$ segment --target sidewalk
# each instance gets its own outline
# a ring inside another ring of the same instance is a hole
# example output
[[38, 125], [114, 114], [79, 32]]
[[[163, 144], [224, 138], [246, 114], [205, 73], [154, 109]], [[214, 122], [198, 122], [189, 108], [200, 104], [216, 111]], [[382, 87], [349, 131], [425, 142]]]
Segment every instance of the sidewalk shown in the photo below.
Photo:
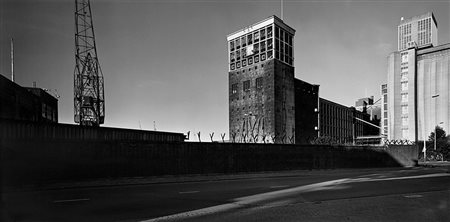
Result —
[[428, 161], [424, 162], [419, 162], [418, 165], [424, 167], [446, 167], [450, 169], [450, 162], [448, 161]]

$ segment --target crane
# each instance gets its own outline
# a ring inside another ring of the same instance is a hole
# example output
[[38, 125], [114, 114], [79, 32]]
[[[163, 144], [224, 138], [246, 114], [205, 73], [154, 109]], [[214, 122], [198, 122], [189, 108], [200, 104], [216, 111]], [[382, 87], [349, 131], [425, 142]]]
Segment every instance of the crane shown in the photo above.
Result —
[[89, 126], [98, 126], [104, 123], [105, 112], [104, 83], [103, 75], [98, 60], [95, 39], [90, 2], [89, 0], [75, 0], [75, 58], [76, 62], [74, 74], [74, 121], [80, 125]]

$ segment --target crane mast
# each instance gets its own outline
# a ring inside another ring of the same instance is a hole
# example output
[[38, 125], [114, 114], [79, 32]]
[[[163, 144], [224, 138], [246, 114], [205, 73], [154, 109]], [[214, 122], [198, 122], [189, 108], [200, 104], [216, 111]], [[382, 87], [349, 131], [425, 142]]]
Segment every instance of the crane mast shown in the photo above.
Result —
[[98, 126], [104, 123], [105, 110], [104, 87], [103, 75], [98, 60], [95, 39], [90, 2], [89, 0], [75, 0], [75, 58], [76, 62], [74, 74], [74, 121], [80, 125], [91, 126]]

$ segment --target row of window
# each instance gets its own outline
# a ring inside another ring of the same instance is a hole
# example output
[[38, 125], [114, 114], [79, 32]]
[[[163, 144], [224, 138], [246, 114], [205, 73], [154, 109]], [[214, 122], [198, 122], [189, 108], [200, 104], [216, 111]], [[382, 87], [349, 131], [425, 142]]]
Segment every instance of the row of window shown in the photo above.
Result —
[[404, 115], [408, 114], [408, 105], [402, 105], [401, 108], [402, 115]]
[[429, 31], [425, 32], [418, 33], [418, 43], [419, 45], [423, 45], [426, 44], [431, 43], [431, 32], [427, 32]]
[[248, 65], [252, 65], [253, 63], [257, 63], [260, 61], [264, 61], [267, 59], [272, 59], [273, 57], [273, 52], [272, 50], [265, 53], [261, 53], [261, 54], [249, 57], [245, 58], [247, 59], [242, 59], [242, 61], [238, 61], [234, 63], [230, 63], [230, 70], [233, 70], [238, 69], [242, 67], [246, 67]]
[[247, 56], [251, 56], [255, 54], [266, 52], [266, 50], [272, 50], [273, 48], [273, 44], [272, 39], [268, 39], [267, 41], [261, 41], [263, 42], [253, 44], [251, 47], [243, 48], [240, 50], [230, 52], [230, 62], [232, 63], [236, 61], [244, 60]]
[[408, 81], [402, 81], [401, 84], [401, 90], [404, 91], [408, 91]]
[[407, 103], [408, 101], [408, 93], [402, 93], [401, 96], [401, 102]]
[[267, 38], [271, 38], [272, 36], [272, 24], [268, 26], [264, 27], [246, 35], [239, 37], [236, 38], [230, 41], [229, 42], [230, 51], [234, 51], [236, 49], [240, 49], [242, 45], [242, 47], [256, 43], [261, 40], [261, 41]]
[[[263, 78], [261, 77], [257, 77], [255, 83], [255, 88], [258, 89], [262, 89], [263, 87]], [[247, 80], [243, 82], [243, 91], [245, 92], [250, 91], [251, 85], [251, 80]], [[231, 93], [233, 94], [237, 94], [238, 90], [238, 83], [233, 83], [231, 87]]]
[[418, 31], [427, 30], [431, 30], [431, 18], [428, 18], [418, 21]]

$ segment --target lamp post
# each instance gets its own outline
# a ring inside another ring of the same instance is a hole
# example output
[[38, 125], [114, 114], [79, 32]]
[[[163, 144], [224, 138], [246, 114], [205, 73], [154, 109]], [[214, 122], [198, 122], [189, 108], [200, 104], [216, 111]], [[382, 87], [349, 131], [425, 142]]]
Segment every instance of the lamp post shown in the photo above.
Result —
[[[436, 150], [436, 137], [437, 139], [436, 133], [437, 129], [436, 131], [437, 126], [435, 126], [435, 128], [434, 132], [435, 130], [434, 135], [435, 136], [434, 143], [434, 150]], [[440, 94], [435, 94], [437, 95], [434, 95], [430, 98], [434, 99], [440, 96], [438, 95]], [[435, 103], [436, 105], [436, 100]], [[436, 112], [436, 109], [435, 110]]]

